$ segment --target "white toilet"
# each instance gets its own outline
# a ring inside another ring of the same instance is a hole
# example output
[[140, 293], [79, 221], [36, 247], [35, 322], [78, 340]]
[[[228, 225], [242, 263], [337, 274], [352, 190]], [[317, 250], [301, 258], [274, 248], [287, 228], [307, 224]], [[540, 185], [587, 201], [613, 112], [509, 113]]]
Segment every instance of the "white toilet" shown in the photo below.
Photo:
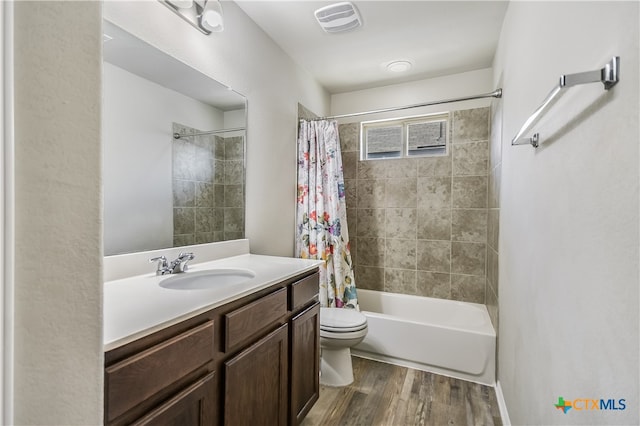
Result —
[[320, 384], [330, 386], [345, 386], [350, 384], [354, 381], [352, 366], [350, 348], [361, 342], [367, 334], [367, 320], [365, 315], [353, 309], [345, 308], [322, 308], [320, 314], [320, 340], [321, 352], [320, 369], [321, 373]]

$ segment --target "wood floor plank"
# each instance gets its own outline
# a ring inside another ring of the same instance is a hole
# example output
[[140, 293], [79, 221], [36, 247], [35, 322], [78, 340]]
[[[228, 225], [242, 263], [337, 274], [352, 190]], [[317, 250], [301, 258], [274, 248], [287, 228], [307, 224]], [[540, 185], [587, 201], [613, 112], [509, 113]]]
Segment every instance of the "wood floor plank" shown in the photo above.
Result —
[[434, 403], [449, 405], [451, 402], [451, 383], [449, 377], [438, 375], [433, 375], [433, 381], [434, 387], [432, 395]]
[[452, 406], [452, 405], [433, 402], [430, 407], [426, 421], [424, 424], [429, 425], [468, 425], [465, 407]]
[[406, 407], [402, 413], [402, 417], [398, 416], [399, 424], [415, 424], [415, 414], [421, 410], [420, 403], [420, 399], [417, 393], [419, 390], [419, 383], [422, 379], [421, 371], [414, 370], [414, 371], [411, 383], [404, 384], [406, 386], [410, 386], [410, 391], [406, 403]]
[[390, 424], [404, 424], [408, 404], [411, 394], [411, 390], [415, 375], [415, 370], [411, 369], [406, 369], [399, 395], [397, 396], [395, 406], [390, 406], [390, 411], [385, 420]]
[[335, 405], [336, 398], [338, 398], [341, 392], [341, 388], [336, 388], [321, 386], [320, 389], [320, 397], [312, 409], [303, 420], [302, 425], [307, 426], [316, 426], [324, 424], [323, 422], [325, 416]]
[[466, 395], [467, 382], [451, 378], [448, 378], [449, 392], [449, 406], [457, 406], [461, 405], [465, 403]]
[[502, 426], [494, 388], [404, 367], [353, 357], [354, 383], [346, 387], [336, 388], [321, 386], [320, 398], [302, 423], [303, 426], [349, 426], [354, 425], [373, 426], [454, 425], [474, 425]]
[[426, 418], [430, 409], [430, 405], [433, 401], [434, 387], [434, 380], [435, 376], [423, 371], [416, 370], [410, 398], [408, 405], [404, 423], [402, 424], [415, 425], [424, 424]]
[[342, 425], [346, 424], [342, 419], [346, 419], [351, 412], [353, 412], [348, 409], [353, 407], [352, 401], [355, 397], [358, 401], [359, 400], [364, 398], [362, 392], [359, 392], [356, 387], [349, 386], [349, 391], [343, 393], [337, 399], [336, 404], [331, 417], [327, 419], [327, 425]]
[[[336, 425], [340, 424], [340, 420], [344, 414], [344, 412], [352, 397], [355, 389], [349, 386], [345, 387], [335, 387], [321, 386], [320, 391], [320, 397], [303, 422], [303, 426], [328, 425]], [[307, 423], [307, 418], [312, 421]]]
[[499, 420], [496, 423], [496, 417], [499, 419], [499, 409], [497, 406], [497, 400], [495, 396], [495, 391], [489, 387], [474, 383], [469, 383], [467, 386], [467, 420], [469, 424], [486, 425], [500, 425], [503, 423]]
[[349, 404], [345, 406], [344, 413], [340, 420], [337, 424], [342, 426], [351, 425], [365, 425], [368, 423], [362, 418], [366, 411], [361, 408], [367, 406], [365, 402], [368, 396], [362, 392], [356, 391], [350, 399]]
[[[343, 419], [343, 424], [354, 424], [371, 425], [376, 424], [375, 418], [377, 417], [384, 404], [382, 401], [387, 393], [384, 388], [389, 386], [390, 381], [395, 382], [391, 378], [395, 376], [394, 372], [402, 373], [401, 368], [388, 368], [394, 367], [379, 363], [371, 365], [361, 373], [360, 380], [351, 385], [357, 390], [358, 398], [351, 399], [350, 406], [344, 411], [348, 414]], [[396, 390], [392, 389], [388, 393], [395, 394]], [[361, 407], [372, 407], [362, 411]]]
[[380, 375], [385, 375], [389, 368], [384, 363], [376, 362], [354, 357], [353, 359], [357, 360], [358, 367], [360, 371], [358, 375], [353, 377], [360, 377], [352, 386], [357, 387], [362, 393], [369, 394], [375, 390], [375, 385], [376, 381]]
[[394, 373], [388, 381], [384, 388], [377, 415], [373, 418], [373, 425], [390, 425], [397, 424], [396, 419], [396, 414], [400, 406], [406, 407], [406, 400], [409, 394], [410, 388], [405, 386], [407, 374], [411, 371], [408, 368], [396, 367]]
[[399, 402], [399, 395], [401, 394], [407, 370], [408, 369], [397, 366], [393, 366], [388, 375], [377, 404], [377, 409], [372, 419], [372, 423], [370, 424], [385, 426], [391, 424], [390, 419], [393, 415]]

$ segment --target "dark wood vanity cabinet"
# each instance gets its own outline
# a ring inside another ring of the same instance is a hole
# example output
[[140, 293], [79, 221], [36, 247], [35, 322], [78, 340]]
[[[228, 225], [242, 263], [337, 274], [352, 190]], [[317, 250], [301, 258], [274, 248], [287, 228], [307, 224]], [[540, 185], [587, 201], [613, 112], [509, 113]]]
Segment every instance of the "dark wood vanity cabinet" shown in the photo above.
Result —
[[319, 397], [319, 365], [320, 349], [319, 345], [320, 309], [320, 303], [316, 302], [309, 307], [292, 318], [290, 329], [290, 348], [291, 352], [290, 361], [290, 424], [295, 425], [299, 424], [311, 409]]
[[215, 402], [214, 393], [215, 387], [214, 379], [215, 373], [212, 372], [185, 389], [138, 420], [133, 423], [135, 425], [157, 425], [170, 426], [193, 425], [210, 425], [214, 423], [215, 412]]
[[318, 271], [311, 271], [209, 311], [105, 353], [105, 424], [174, 425], [298, 425], [317, 400], [319, 391], [319, 332]]
[[105, 423], [112, 425], [137, 424], [182, 424], [182, 419], [192, 419], [190, 424], [199, 425], [210, 424], [215, 412], [216, 398], [215, 400], [214, 329], [215, 323], [211, 317], [206, 315], [185, 322], [140, 340], [105, 353]]
[[288, 363], [288, 326], [286, 323], [225, 363], [224, 424], [230, 426], [277, 425], [286, 425], [287, 421], [288, 393], [287, 379]]
[[292, 283], [289, 290], [289, 306], [291, 313], [289, 339], [290, 345], [289, 392], [289, 425], [296, 425], [300, 423], [313, 406], [319, 397], [320, 327], [320, 305], [317, 299], [319, 286], [319, 275], [316, 273]]

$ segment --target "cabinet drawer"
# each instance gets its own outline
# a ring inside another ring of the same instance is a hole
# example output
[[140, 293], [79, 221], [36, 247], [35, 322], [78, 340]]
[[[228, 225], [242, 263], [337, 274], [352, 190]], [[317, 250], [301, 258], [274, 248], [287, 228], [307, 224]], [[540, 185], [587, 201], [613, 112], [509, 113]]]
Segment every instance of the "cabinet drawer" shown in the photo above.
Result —
[[107, 408], [107, 420], [111, 421], [143, 401], [181, 378], [212, 360], [214, 356], [214, 321], [209, 321], [200, 325], [126, 359], [106, 368], [105, 373]]
[[214, 403], [214, 384], [213, 380], [215, 373], [212, 372], [184, 390], [134, 423], [132, 426], [171, 425], [192, 425], [203, 426], [213, 424], [215, 411], [208, 408]]
[[314, 273], [314, 274], [292, 284], [291, 287], [290, 310], [294, 311], [304, 306], [318, 295], [319, 289], [319, 272]]
[[269, 327], [287, 315], [287, 288], [282, 289], [263, 297], [245, 306], [235, 310], [225, 315], [225, 340], [224, 351], [226, 352], [245, 342], [253, 335]]

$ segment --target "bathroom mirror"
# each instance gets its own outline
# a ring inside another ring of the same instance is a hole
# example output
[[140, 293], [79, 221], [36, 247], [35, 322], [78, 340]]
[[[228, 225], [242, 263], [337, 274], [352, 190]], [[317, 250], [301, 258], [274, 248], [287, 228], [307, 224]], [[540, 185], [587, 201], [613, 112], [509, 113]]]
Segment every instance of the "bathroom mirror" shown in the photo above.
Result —
[[103, 28], [103, 182], [104, 204], [104, 253], [109, 255], [244, 238], [244, 187], [247, 101], [245, 97], [105, 20]]

